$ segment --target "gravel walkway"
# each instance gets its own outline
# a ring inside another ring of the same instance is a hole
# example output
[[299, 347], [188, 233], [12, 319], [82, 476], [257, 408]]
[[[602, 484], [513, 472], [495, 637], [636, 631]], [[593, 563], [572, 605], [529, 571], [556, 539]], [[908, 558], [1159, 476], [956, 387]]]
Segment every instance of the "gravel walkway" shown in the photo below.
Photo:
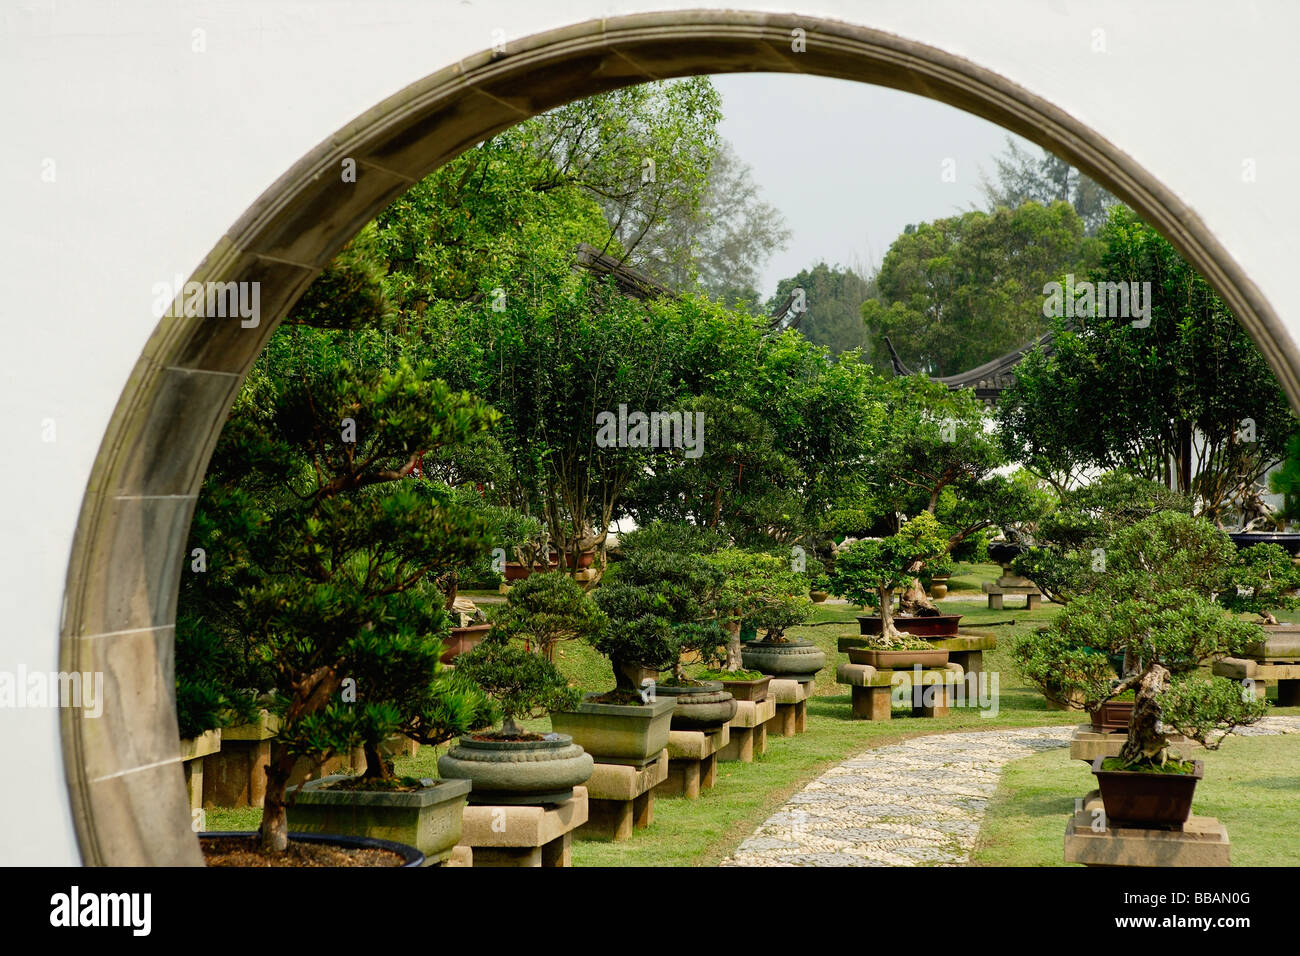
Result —
[[[1067, 746], [1075, 727], [1061, 726], [930, 735], [865, 752], [830, 770], [798, 792], [738, 847], [722, 866], [884, 866], [961, 865], [968, 862], [987, 805], [1006, 763], [1049, 749]], [[1300, 732], [1300, 717], [1271, 717], [1238, 733], [1249, 736]]]

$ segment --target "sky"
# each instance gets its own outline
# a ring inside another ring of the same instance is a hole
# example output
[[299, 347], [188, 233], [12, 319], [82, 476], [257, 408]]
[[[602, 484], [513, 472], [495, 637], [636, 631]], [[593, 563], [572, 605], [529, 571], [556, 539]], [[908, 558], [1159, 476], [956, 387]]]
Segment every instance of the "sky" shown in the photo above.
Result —
[[[1004, 151], [1007, 130], [934, 100], [857, 82], [791, 74], [727, 74], [713, 77], [724, 101], [720, 133], [750, 167], [764, 199], [782, 212], [793, 234], [785, 251], [774, 254], [763, 273], [761, 292], [764, 300], [774, 293], [777, 282], [820, 260], [873, 269], [907, 224], [928, 221], [986, 205], [981, 186], [981, 168], [992, 175], [994, 157]], [[1018, 137], [1013, 139], [1037, 156], [1042, 150]]]

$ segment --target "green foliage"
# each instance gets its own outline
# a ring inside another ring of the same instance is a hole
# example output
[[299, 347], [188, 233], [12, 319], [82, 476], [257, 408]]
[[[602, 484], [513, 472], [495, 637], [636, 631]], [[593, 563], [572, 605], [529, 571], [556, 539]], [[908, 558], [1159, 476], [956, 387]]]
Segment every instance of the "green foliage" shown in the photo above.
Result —
[[516, 720], [543, 716], [548, 712], [575, 708], [582, 696], [540, 652], [528, 651], [493, 634], [467, 654], [457, 657], [456, 671], [473, 682], [498, 702], [506, 721], [501, 733], [506, 736], [518, 735]]
[[560, 640], [593, 639], [606, 624], [605, 616], [595, 605], [588, 594], [566, 572], [533, 574], [511, 586], [504, 611], [494, 620], [494, 633], [503, 640], [512, 639], [525, 641], [540, 650], [547, 659], [553, 658], [555, 644]]
[[937, 558], [947, 552], [947, 540], [933, 515], [923, 511], [903, 524], [897, 533], [884, 539], [859, 541], [842, 550], [837, 558], [831, 581], [833, 591], [852, 603], [868, 606], [880, 606], [882, 593], [908, 585], [917, 572], [913, 569], [923, 562]]
[[[1026, 678], [1041, 687], [1081, 693], [1089, 709], [1128, 690], [1136, 688], [1135, 715], [1123, 757], [1128, 764], [1166, 761], [1168, 731], [1205, 743], [1210, 730], [1224, 731], [1257, 720], [1264, 708], [1249, 691], [1222, 679], [1207, 682], [1195, 670], [1212, 659], [1238, 655], [1260, 638], [1260, 630], [1213, 603], [1213, 595], [1224, 583], [1234, 558], [1231, 542], [1207, 521], [1176, 512], [1160, 512], [1115, 532], [1106, 549], [1106, 570], [1094, 590], [1071, 601], [1046, 630], [1023, 637], [1014, 647], [1014, 657]], [[1124, 660], [1123, 673], [1117, 678], [1109, 662], [1112, 658]]]
[[880, 364], [888, 359], [883, 339], [888, 336], [907, 365], [937, 377], [965, 371], [1031, 342], [1050, 327], [1042, 312], [1042, 289], [1045, 283], [1068, 271], [1083, 274], [1099, 253], [1096, 240], [1085, 239], [1081, 220], [1067, 202], [1028, 202], [1011, 209], [1001, 207], [990, 213], [974, 211], [909, 228], [889, 248], [876, 280], [880, 298], [865, 301], [862, 313], [873, 355]]
[[1222, 301], [1166, 240], [1125, 208], [1116, 207], [1101, 234], [1108, 245], [1100, 266], [1089, 276], [1093, 282], [1150, 283], [1149, 325], [1135, 327], [1131, 316], [1091, 316], [1075, 320], [1077, 329], [1059, 328], [1052, 356], [1031, 352], [1016, 368], [1016, 383], [1002, 393], [998, 409], [1001, 427], [1013, 454], [1033, 470], [1065, 482], [1086, 468], [1125, 468], [1199, 499], [1199, 511], [1213, 519], [1221, 517], [1243, 489], [1249, 489], [1280, 455], [1296, 424], [1289, 405], [1262, 355]]
[[1284, 495], [1284, 505], [1280, 516], [1287, 521], [1300, 520], [1300, 433], [1296, 433], [1288, 439], [1285, 448], [1285, 455], [1280, 468], [1269, 476], [1269, 484], [1271, 492]]
[[1036, 546], [1016, 558], [1013, 567], [1016, 573], [1034, 581], [1051, 600], [1065, 604], [1078, 595], [1095, 589], [1107, 569], [1105, 546], [1118, 531], [1161, 512], [1175, 511], [1190, 516], [1191, 504], [1187, 498], [1158, 483], [1121, 471], [1105, 473], [1088, 484], [1062, 493], [1054, 509], [1039, 520], [1033, 534]]
[[812, 343], [826, 347], [833, 355], [852, 350], [860, 350], [870, 357], [871, 348], [862, 319], [862, 306], [873, 294], [874, 286], [871, 280], [852, 267], [832, 266], [820, 260], [810, 268], [804, 269], [794, 276], [779, 280], [774, 294], [766, 304], [767, 314], [773, 314], [797, 288], [804, 291], [806, 311], [799, 317], [798, 331]]
[[875, 650], [885, 651], [924, 650], [934, 650], [934, 645], [924, 638], [905, 633], [899, 633], [892, 635], [886, 635], [882, 633], [868, 637], [865, 642], [865, 646]]
[[1261, 544], [1239, 550], [1233, 565], [1228, 572], [1228, 582], [1218, 599], [1219, 603], [1235, 612], [1259, 614], [1267, 623], [1276, 623], [1270, 612], [1276, 609], [1292, 609], [1300, 605], [1294, 592], [1300, 587], [1300, 570], [1286, 550], [1275, 544]]
[[747, 625], [768, 630], [777, 635], [806, 619], [812, 607], [804, 577], [791, 569], [789, 558], [782, 558], [763, 553], [729, 548], [710, 556], [709, 561], [723, 574], [723, 583], [715, 600], [720, 619], [732, 625]]
[[1106, 220], [1107, 212], [1118, 200], [1089, 177], [1044, 149], [1038, 158], [1020, 148], [1009, 135], [1004, 153], [995, 159], [996, 183], [985, 178], [983, 188], [992, 208], [1003, 207], [1015, 209], [1027, 202], [1037, 202], [1045, 205], [1058, 200], [1068, 202], [1082, 220], [1086, 235], [1094, 236]]

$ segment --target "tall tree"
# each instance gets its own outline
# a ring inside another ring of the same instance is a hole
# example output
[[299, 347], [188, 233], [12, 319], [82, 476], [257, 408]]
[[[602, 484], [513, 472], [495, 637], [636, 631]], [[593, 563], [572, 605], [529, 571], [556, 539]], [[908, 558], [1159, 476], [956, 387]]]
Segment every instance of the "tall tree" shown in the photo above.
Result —
[[1082, 222], [1071, 206], [1062, 201], [1046, 206], [1031, 201], [1014, 209], [1000, 208], [991, 213], [975, 211], [909, 228], [890, 247], [877, 277], [879, 298], [864, 302], [862, 312], [873, 354], [884, 356], [883, 338], [889, 337], [906, 363], [938, 377], [965, 371], [1032, 341], [1050, 326], [1043, 313], [1043, 286], [1065, 272], [1084, 274], [1100, 254], [1100, 242], [1084, 237]]
[[1045, 149], [1039, 158], [1021, 147], [1008, 135], [1004, 153], [995, 159], [995, 180], [983, 176], [983, 188], [992, 210], [1002, 207], [1014, 209], [1030, 201], [1046, 205], [1056, 201], [1065, 201], [1072, 206], [1084, 224], [1085, 234], [1095, 236], [1104, 224], [1109, 210], [1118, 200], [1095, 181]]
[[781, 280], [766, 306], [768, 314], [775, 312], [796, 289], [803, 289], [804, 310], [799, 319], [797, 328], [810, 342], [827, 347], [834, 355], [853, 349], [864, 350], [869, 359], [872, 355], [870, 342], [862, 318], [862, 306], [875, 292], [875, 283], [855, 268], [828, 264], [821, 261], [793, 276]]

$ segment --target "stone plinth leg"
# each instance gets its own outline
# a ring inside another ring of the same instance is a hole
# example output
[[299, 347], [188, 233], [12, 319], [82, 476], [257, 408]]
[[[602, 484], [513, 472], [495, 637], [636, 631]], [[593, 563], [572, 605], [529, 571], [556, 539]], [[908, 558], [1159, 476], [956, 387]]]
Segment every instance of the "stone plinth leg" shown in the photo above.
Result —
[[632, 816], [634, 829], [644, 829], [652, 824], [654, 816], [654, 797], [655, 793], [654, 788], [637, 797], [632, 803]]
[[571, 846], [572, 836], [571, 832], [567, 832], [541, 847], [541, 866], [546, 867], [571, 867]]
[[807, 700], [804, 700], [795, 705], [795, 733], [800, 734], [806, 732], [807, 708]]
[[1288, 680], [1277, 681], [1278, 689], [1277, 706], [1300, 706], [1300, 680]]
[[529, 867], [543, 867], [543, 847], [478, 847], [473, 849], [473, 866], [477, 868]]
[[760, 756], [766, 753], [767, 747], [767, 724], [766, 722], [754, 728], [753, 749], [755, 756]]
[[718, 754], [718, 759], [725, 762], [737, 761], [742, 762], [752, 762], [754, 757], [754, 746], [755, 728], [740, 728], [733, 726], [730, 731], [729, 743]]
[[998, 594], [990, 593], [988, 596], [988, 609], [1002, 610], [1004, 609], [1003, 594]]
[[949, 685], [941, 684], [934, 685], [913, 686], [913, 716], [930, 717], [949, 717], [952, 692]]
[[949, 651], [949, 661], [961, 666], [964, 674], [982, 673], [983, 669], [982, 664], [983, 652], [979, 650], [973, 651]]
[[780, 737], [791, 737], [797, 734], [797, 716], [796, 712], [799, 705], [794, 703], [788, 704], [778, 703], [775, 716], [768, 722], [771, 732]]
[[892, 712], [891, 703], [891, 686], [851, 686], [853, 717], [869, 720], [890, 720]]
[[203, 780], [204, 758], [201, 757], [184, 762], [185, 782], [191, 810], [198, 810], [203, 808]]
[[588, 820], [579, 833], [580, 838], [621, 842], [630, 838], [634, 828], [634, 801], [589, 799]]
[[689, 799], [698, 799], [701, 787], [701, 761], [690, 759], [670, 759], [667, 779], [656, 787], [659, 794], [666, 797], [685, 797]]
[[266, 772], [270, 759], [270, 740], [233, 740], [224, 742], [222, 750], [205, 758], [203, 804], [205, 808], [224, 807], [263, 807], [266, 787]]
[[1040, 608], [1041, 604], [1041, 594], [1030, 594], [1026, 596], [1026, 610], [1036, 610]]
[[700, 790], [711, 789], [715, 786], [717, 777], [717, 768], [718, 758], [716, 753], [712, 754], [700, 761]]

